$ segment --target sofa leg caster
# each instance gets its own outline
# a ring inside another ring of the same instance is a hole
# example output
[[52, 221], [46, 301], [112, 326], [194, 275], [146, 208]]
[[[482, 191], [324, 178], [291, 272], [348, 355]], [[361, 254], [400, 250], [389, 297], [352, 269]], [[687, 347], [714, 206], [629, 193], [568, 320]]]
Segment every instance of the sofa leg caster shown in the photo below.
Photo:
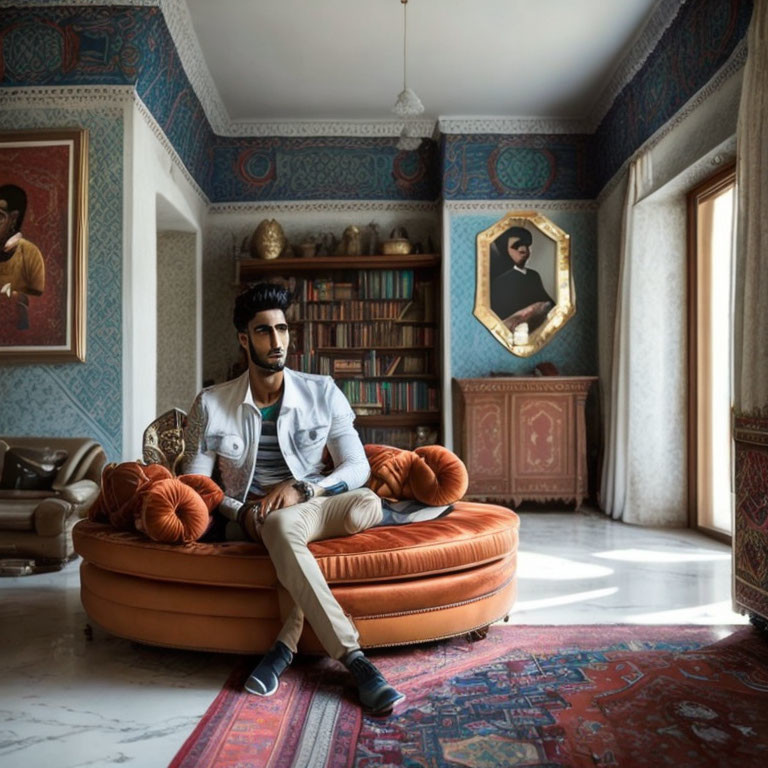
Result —
[[467, 633], [467, 637], [470, 642], [474, 642], [479, 641], [485, 639], [488, 633], [489, 629], [489, 625], [485, 625], [487, 626], [477, 629], [473, 630]]
[[86, 640], [90, 642], [93, 641], [93, 630], [92, 626], [87, 622], [84, 628], [84, 633]]

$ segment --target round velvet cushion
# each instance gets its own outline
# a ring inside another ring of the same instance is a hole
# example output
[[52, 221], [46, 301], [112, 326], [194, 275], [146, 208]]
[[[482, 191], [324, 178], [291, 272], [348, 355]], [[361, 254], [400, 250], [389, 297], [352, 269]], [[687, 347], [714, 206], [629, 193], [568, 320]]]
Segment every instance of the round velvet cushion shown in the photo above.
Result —
[[114, 527], [120, 530], [132, 530], [135, 526], [135, 520], [141, 512], [141, 493], [149, 487], [155, 480], [171, 478], [169, 470], [160, 465], [145, 465], [138, 462], [124, 462], [107, 464], [102, 473], [100, 493], [88, 512], [89, 519], [98, 522], [108, 522]]
[[173, 477], [173, 475], [169, 469], [160, 464], [151, 464], [147, 465], [143, 465], [142, 468], [145, 474], [150, 481], [153, 482], [164, 479], [168, 479]]
[[221, 502], [225, 495], [222, 489], [208, 476], [197, 474], [188, 474], [177, 477], [179, 481], [196, 491], [205, 503], [209, 512], [212, 512]]
[[468, 485], [468, 477], [466, 468], [461, 460], [445, 447], [436, 445], [419, 447], [414, 452], [393, 447], [369, 444], [365, 449], [371, 468], [371, 477], [366, 485], [383, 498], [400, 499], [415, 499], [427, 505], [440, 505], [453, 503], [463, 497]]
[[165, 543], [187, 543], [195, 541], [203, 535], [209, 526], [210, 516], [206, 503], [196, 491], [176, 478], [155, 481], [142, 495], [141, 522], [140, 527], [145, 534], [154, 541]]
[[466, 492], [468, 485], [468, 474], [464, 463], [453, 453], [444, 447], [437, 444], [416, 448], [414, 452], [418, 458], [413, 463], [409, 477], [414, 497], [421, 502], [433, 505], [451, 504], [462, 498]]
[[395, 500], [405, 498], [402, 494], [405, 487], [413, 456], [412, 452], [390, 446], [371, 444], [366, 444], [364, 448], [371, 468], [371, 475], [365, 485], [381, 497]]
[[130, 530], [134, 528], [134, 517], [139, 511], [141, 502], [140, 493], [151, 482], [143, 470], [147, 468], [137, 462], [126, 462], [118, 464], [109, 464], [102, 473], [100, 495], [88, 514], [91, 520], [105, 519], [117, 530]]

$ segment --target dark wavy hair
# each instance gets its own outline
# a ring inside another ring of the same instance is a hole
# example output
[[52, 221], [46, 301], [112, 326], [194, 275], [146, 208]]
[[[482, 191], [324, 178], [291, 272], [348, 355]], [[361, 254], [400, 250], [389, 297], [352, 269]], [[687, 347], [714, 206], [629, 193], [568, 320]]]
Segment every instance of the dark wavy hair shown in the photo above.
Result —
[[293, 296], [287, 288], [278, 283], [263, 282], [256, 284], [237, 296], [235, 303], [233, 315], [233, 322], [238, 332], [247, 332], [247, 325], [255, 315], [263, 310], [280, 309], [285, 313], [292, 302]]
[[15, 226], [17, 231], [21, 229], [27, 205], [27, 197], [25, 191], [21, 188], [12, 184], [0, 185], [0, 199], [5, 200], [8, 206], [8, 212], [18, 211], [18, 215]]
[[513, 226], [504, 232], [499, 239], [503, 242], [503, 251], [506, 253], [507, 243], [509, 239], [513, 239], [523, 245], [531, 246], [533, 239], [532, 233], [526, 228], [517, 226]]

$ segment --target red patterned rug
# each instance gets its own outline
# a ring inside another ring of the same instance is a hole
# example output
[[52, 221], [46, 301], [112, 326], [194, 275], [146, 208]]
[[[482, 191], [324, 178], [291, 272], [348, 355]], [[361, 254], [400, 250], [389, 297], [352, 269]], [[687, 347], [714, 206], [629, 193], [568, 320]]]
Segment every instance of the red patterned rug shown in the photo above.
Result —
[[464, 638], [370, 655], [389, 679], [408, 696], [396, 714], [387, 718], [364, 717], [356, 703], [354, 689], [342, 665], [330, 660], [300, 659], [284, 674], [278, 694], [265, 700], [242, 693], [242, 685], [254, 661], [239, 666], [173, 761], [170, 768], [322, 768], [442, 767], [497, 768], [504, 766], [666, 766], [700, 768], [704, 766], [768, 766], [768, 639], [751, 627], [592, 625], [588, 626], [494, 626], [484, 640], [472, 644]]

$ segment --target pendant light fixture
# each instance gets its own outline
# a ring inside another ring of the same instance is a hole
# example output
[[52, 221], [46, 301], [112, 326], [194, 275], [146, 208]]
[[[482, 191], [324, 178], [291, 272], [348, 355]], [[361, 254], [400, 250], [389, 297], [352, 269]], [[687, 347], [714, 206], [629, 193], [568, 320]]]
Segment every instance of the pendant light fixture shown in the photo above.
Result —
[[413, 119], [424, 112], [424, 106], [417, 94], [407, 86], [407, 6], [408, 0], [400, 0], [403, 7], [403, 89], [398, 96], [392, 111], [404, 120], [404, 124], [396, 146], [400, 150], [408, 151], [417, 149], [420, 145], [422, 139], [418, 135], [418, 128], [412, 123]]

